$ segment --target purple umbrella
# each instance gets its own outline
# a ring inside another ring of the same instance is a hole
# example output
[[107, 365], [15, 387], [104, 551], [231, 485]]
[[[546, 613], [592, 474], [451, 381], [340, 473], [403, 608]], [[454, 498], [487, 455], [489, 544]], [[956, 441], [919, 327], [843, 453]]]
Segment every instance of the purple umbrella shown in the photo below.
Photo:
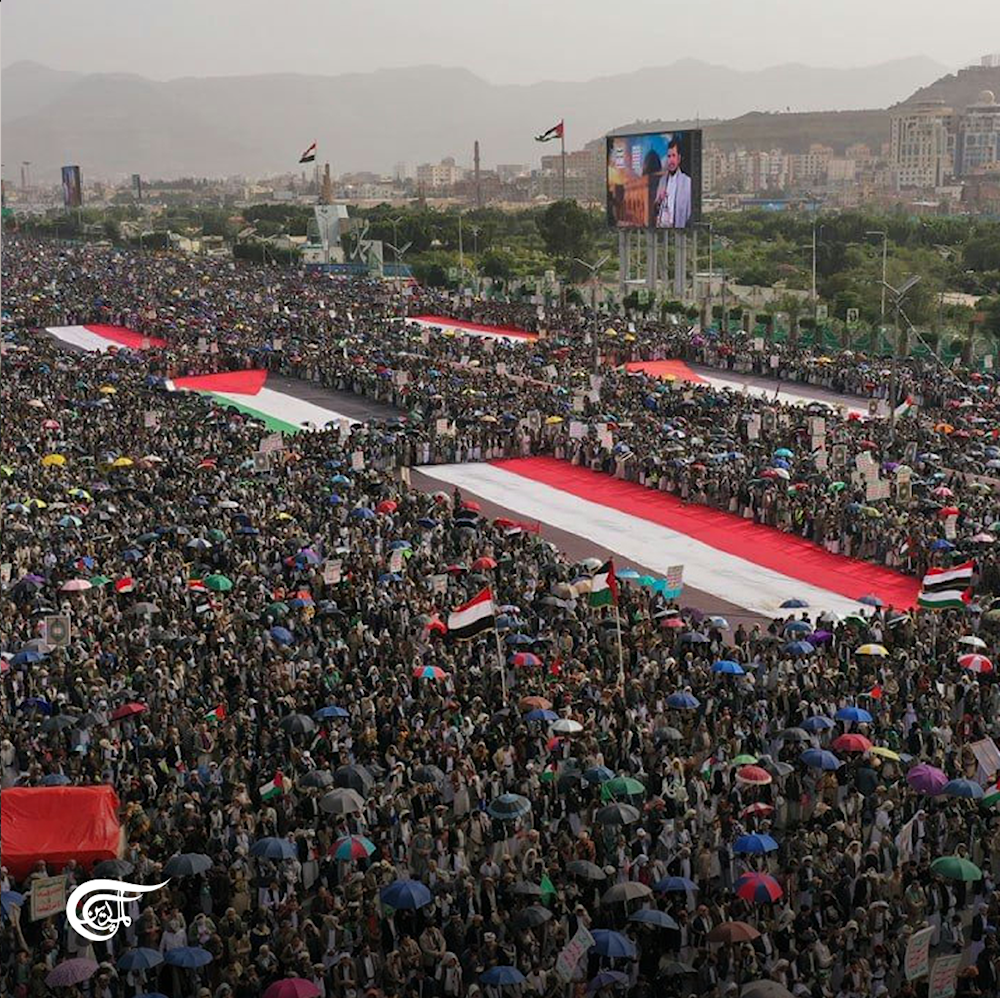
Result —
[[46, 984], [51, 987], [73, 986], [89, 979], [100, 968], [96, 961], [84, 958], [72, 958], [64, 961], [55, 966], [48, 974], [45, 979]]
[[919, 763], [909, 769], [906, 775], [907, 782], [916, 791], [932, 796], [939, 795], [948, 781], [946, 774], [939, 769], [926, 763]]
[[815, 646], [828, 643], [832, 640], [833, 636], [832, 632], [825, 630], [816, 630], [805, 639], [810, 643]]

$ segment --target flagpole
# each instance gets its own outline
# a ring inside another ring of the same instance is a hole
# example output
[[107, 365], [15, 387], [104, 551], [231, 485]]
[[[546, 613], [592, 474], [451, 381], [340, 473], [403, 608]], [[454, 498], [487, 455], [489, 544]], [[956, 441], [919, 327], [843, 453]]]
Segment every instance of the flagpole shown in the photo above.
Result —
[[564, 131], [564, 121], [561, 121], [562, 128], [560, 130], [561, 154], [561, 194], [562, 200], [566, 200], [566, 157]]
[[619, 680], [621, 684], [623, 695], [625, 691], [625, 672], [621, 626], [619, 605], [616, 597], [614, 603], [616, 621], [617, 639], [619, 659]]
[[[497, 626], [495, 606], [494, 607], [494, 633], [498, 658], [498, 664], [500, 672], [502, 695], [502, 702], [506, 707], [507, 699], [506, 674], [504, 657], [502, 647], [499, 631]], [[493, 599], [492, 587], [490, 590], [490, 598]]]

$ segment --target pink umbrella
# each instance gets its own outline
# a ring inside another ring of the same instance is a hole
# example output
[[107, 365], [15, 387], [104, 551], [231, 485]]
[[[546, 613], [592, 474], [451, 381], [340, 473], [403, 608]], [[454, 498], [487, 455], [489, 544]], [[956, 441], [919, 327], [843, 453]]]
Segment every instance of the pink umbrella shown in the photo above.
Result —
[[64, 592], [83, 592], [91, 589], [92, 585], [89, 580], [80, 578], [74, 578], [65, 582], [60, 586], [60, 590]]
[[745, 765], [738, 769], [736, 775], [737, 782], [748, 785], [766, 785], [772, 783], [772, 777], [766, 770], [761, 767], [753, 765]]
[[46, 976], [45, 983], [51, 987], [73, 986], [89, 979], [100, 968], [96, 961], [84, 958], [72, 958], [64, 961], [56, 965]]
[[841, 735], [832, 742], [832, 747], [835, 751], [850, 752], [865, 752], [872, 748], [872, 742], [864, 736], [856, 733], [847, 733]]
[[975, 673], [984, 674], [990, 673], [994, 670], [994, 666], [990, 659], [985, 656], [974, 653], [970, 653], [962, 655], [958, 659], [958, 664], [963, 668]]
[[130, 702], [116, 708], [112, 715], [112, 719], [116, 720], [145, 712], [147, 709], [147, 705], [137, 702]]
[[317, 998], [320, 992], [316, 985], [305, 979], [297, 977], [293, 978], [286, 978], [275, 982], [267, 988], [264, 994], [264, 998]]
[[948, 778], [944, 772], [937, 768], [926, 763], [918, 763], [909, 769], [906, 775], [907, 783], [915, 790], [930, 796], [935, 796], [941, 793], [944, 787], [948, 782]]

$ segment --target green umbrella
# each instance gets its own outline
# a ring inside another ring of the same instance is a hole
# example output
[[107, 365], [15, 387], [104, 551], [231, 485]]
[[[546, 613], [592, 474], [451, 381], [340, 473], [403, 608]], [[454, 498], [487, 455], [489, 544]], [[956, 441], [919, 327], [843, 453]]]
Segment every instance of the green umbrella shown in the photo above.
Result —
[[223, 543], [227, 538], [227, 536], [221, 529], [213, 528], [208, 531], [208, 538], [215, 543]]
[[945, 878], [963, 881], [977, 881], [982, 879], [982, 872], [980, 868], [970, 861], [958, 856], [943, 856], [931, 862], [931, 871]]
[[102, 574], [91, 577], [90, 582], [93, 587], [101, 587], [110, 583], [112, 579]]
[[620, 797], [645, 795], [645, 788], [641, 782], [631, 777], [617, 777], [602, 784], [601, 789], [601, 795], [603, 802]]
[[208, 588], [214, 591], [221, 592], [230, 591], [233, 587], [233, 582], [227, 577], [220, 574], [211, 574], [205, 579], [205, 583]]
[[828, 487], [828, 491], [835, 492], [839, 492], [846, 488], [846, 483], [842, 481], [833, 481]]
[[739, 754], [731, 761], [731, 765], [752, 765], [756, 764], [758, 760], [756, 756], [745, 754]]
[[866, 628], [869, 626], [869, 622], [862, 616], [855, 614], [849, 614], [844, 617], [844, 623], [852, 623]]
[[270, 604], [267, 609], [272, 615], [283, 616], [289, 612], [289, 607], [284, 601], [275, 601]]

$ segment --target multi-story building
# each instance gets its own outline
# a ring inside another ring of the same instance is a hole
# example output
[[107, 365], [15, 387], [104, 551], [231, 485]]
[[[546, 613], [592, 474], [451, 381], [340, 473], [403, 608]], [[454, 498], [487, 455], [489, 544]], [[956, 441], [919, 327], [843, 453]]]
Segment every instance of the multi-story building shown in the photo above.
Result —
[[1000, 106], [992, 91], [985, 90], [980, 93], [976, 103], [968, 106], [964, 114], [959, 117], [956, 141], [955, 172], [957, 176], [965, 176], [979, 172], [1000, 161]]
[[941, 185], [952, 169], [949, 147], [949, 135], [954, 135], [951, 128], [952, 110], [941, 101], [922, 101], [910, 106], [901, 107], [891, 118], [889, 159], [894, 171], [897, 186], [933, 188]]
[[789, 155], [789, 176], [792, 183], [799, 186], [824, 182], [826, 180], [829, 161], [833, 158], [834, 152], [831, 147], [818, 143], [812, 143], [807, 153], [794, 153]]
[[464, 177], [465, 171], [456, 165], [454, 158], [449, 157], [444, 159], [438, 164], [422, 164], [417, 167], [416, 181], [419, 187], [430, 188], [450, 187], [459, 181]]

